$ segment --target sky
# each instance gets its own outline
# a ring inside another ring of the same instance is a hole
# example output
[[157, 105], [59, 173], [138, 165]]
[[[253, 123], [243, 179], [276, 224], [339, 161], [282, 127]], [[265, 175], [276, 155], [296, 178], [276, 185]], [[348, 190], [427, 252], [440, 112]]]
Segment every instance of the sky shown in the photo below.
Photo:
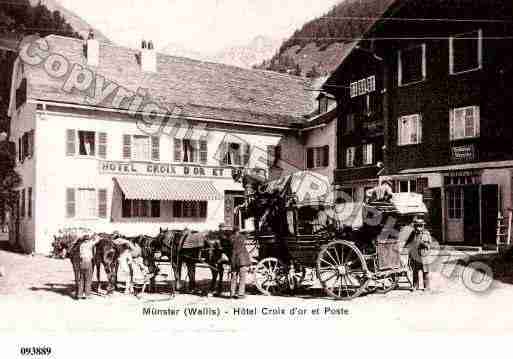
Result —
[[61, 4], [79, 15], [117, 44], [138, 48], [141, 38], [152, 39], [157, 49], [164, 48], [168, 43], [178, 44], [188, 49], [206, 53], [212, 53], [231, 46], [247, 44], [257, 36], [262, 35], [277, 39], [285, 39], [304, 23], [324, 13], [341, 0], [145, 0], [58, 0]]

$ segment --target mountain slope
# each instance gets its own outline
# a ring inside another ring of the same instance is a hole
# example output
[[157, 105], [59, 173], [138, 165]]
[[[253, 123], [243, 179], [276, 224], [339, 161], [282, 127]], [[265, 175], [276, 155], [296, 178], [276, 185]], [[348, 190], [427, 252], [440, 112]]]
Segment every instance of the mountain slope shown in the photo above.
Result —
[[258, 68], [281, 72], [287, 72], [315, 77], [321, 74], [332, 72], [338, 64], [336, 59], [342, 56], [347, 44], [361, 37], [386, 10], [395, 0], [345, 0], [332, 8], [329, 12], [322, 16], [306, 23], [281, 45], [277, 53], [269, 60], [262, 63]]
[[278, 40], [263, 36], [258, 36], [245, 45], [228, 47], [212, 54], [213, 53], [204, 53], [190, 49], [180, 44], [174, 43], [170, 43], [163, 48], [161, 52], [174, 56], [190, 58], [198, 60], [220, 63], [231, 65], [244, 68], [249, 68], [271, 57], [275, 54], [283, 40]]
[[91, 28], [92, 29], [97, 39], [104, 42], [112, 42], [104, 34], [97, 29], [93, 27], [85, 20], [70, 10], [61, 5], [57, 0], [41, 0], [41, 4], [45, 5], [50, 11], [59, 11], [62, 17], [72, 26], [74, 30], [82, 36], [86, 36]]

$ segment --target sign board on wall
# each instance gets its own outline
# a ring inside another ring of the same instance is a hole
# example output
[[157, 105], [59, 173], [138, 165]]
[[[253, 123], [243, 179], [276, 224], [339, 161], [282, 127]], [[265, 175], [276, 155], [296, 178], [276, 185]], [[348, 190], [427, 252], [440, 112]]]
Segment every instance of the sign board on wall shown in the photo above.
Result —
[[232, 169], [227, 167], [215, 166], [204, 166], [194, 165], [158, 163], [142, 162], [101, 161], [99, 161], [99, 174], [142, 175], [146, 175], [166, 177], [204, 177], [226, 179], [232, 179]]
[[466, 144], [468, 145], [456, 146], [452, 146], [451, 149], [451, 161], [472, 161], [476, 159], [476, 150], [474, 144]]

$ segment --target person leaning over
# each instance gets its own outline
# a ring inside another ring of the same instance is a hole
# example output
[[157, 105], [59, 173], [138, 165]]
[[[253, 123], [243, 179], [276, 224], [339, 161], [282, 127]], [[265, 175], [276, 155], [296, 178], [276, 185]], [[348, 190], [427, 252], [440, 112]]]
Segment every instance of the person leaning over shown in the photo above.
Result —
[[[232, 245], [231, 270], [231, 281], [230, 294], [233, 299], [241, 299], [245, 297], [245, 291], [246, 279], [249, 265], [251, 264], [250, 257], [245, 244], [245, 237], [240, 233], [238, 228], [234, 226], [234, 231], [230, 238]], [[237, 290], [237, 284], [238, 286], [238, 293]]]
[[79, 248], [80, 264], [78, 276], [78, 280], [76, 294], [76, 299], [89, 299], [91, 290], [92, 281], [93, 267], [92, 263], [94, 255], [94, 246], [100, 241], [101, 237], [97, 235], [91, 236], [86, 236], [85, 240], [81, 243]]

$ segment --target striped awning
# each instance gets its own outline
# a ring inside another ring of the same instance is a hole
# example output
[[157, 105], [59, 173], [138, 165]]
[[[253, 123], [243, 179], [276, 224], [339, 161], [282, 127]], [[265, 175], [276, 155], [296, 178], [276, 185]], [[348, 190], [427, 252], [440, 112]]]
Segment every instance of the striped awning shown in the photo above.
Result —
[[222, 197], [211, 181], [195, 180], [184, 180], [164, 178], [142, 177], [116, 177], [115, 179], [123, 193], [127, 199], [162, 200], [199, 201], [220, 200]]

